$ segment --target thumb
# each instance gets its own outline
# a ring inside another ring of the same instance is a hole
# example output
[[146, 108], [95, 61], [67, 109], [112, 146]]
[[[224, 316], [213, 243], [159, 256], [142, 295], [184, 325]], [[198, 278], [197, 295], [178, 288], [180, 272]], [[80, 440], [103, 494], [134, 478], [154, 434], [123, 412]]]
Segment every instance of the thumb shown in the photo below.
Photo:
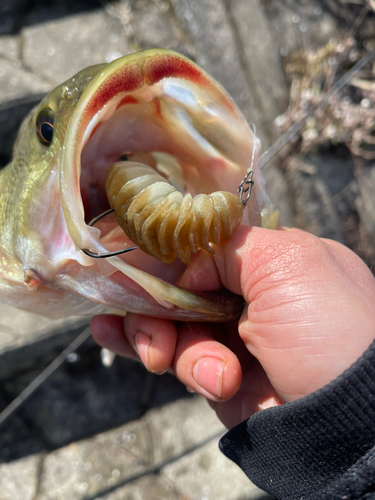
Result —
[[327, 240], [323, 240], [303, 231], [295, 229], [274, 231], [254, 227], [244, 228], [226, 245], [218, 248], [214, 258], [220, 280], [223, 285], [236, 293], [241, 293], [249, 305], [240, 321], [239, 332], [248, 349], [260, 362], [277, 392], [284, 401], [291, 401], [315, 390], [331, 381], [357, 360], [374, 339], [375, 303], [375, 281], [370, 271], [361, 259], [343, 245]]
[[191, 263], [180, 278], [177, 284], [183, 288], [198, 292], [218, 290], [223, 287], [238, 295], [243, 295], [241, 285], [242, 259], [242, 255], [246, 256], [246, 249], [251, 232], [257, 228], [241, 225], [234, 236], [231, 240], [217, 245], [213, 245], [214, 255], [209, 254], [203, 250], [192, 256]]
[[248, 304], [252, 298], [252, 288], [256, 281], [270, 272], [269, 267], [280, 268], [278, 262], [284, 261], [281, 268], [285, 269], [285, 261], [292, 260], [295, 249], [296, 236], [286, 235], [286, 233], [299, 233], [304, 236], [317, 239], [313, 236], [298, 230], [288, 230], [276, 231], [257, 227], [241, 225], [231, 240], [213, 246], [214, 256], [202, 251], [192, 257], [192, 261], [179, 280], [178, 285], [197, 292], [217, 290], [223, 287], [238, 295], [242, 295]]

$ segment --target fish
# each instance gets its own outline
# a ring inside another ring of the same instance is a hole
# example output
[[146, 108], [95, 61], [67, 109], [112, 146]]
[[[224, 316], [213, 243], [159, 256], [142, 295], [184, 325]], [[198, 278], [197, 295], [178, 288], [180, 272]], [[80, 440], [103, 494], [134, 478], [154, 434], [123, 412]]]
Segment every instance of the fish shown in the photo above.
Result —
[[93, 315], [108, 309], [138, 313], [175, 320], [223, 322], [238, 318], [243, 308], [243, 299], [225, 290], [197, 294], [176, 285], [187, 265], [177, 259], [172, 262], [162, 262], [140, 248], [121, 255], [100, 259], [89, 256], [95, 254], [104, 255], [120, 248], [132, 248], [134, 244], [119, 226], [114, 213], [102, 218], [93, 226], [90, 221], [110, 208], [105, 186], [106, 173], [115, 162], [128, 161], [150, 166], [177, 190], [194, 196], [223, 190], [235, 194], [245, 175], [252, 170], [254, 183], [250, 199], [243, 211], [241, 223], [274, 228], [277, 220], [277, 211], [269, 200], [258, 164], [260, 142], [231, 97], [212, 77], [185, 56], [165, 49], [151, 49], [122, 57], [110, 63], [88, 67], [54, 89], [24, 120], [15, 143], [11, 163], [0, 171], [0, 301], [22, 309], [54, 318], [80, 314]]

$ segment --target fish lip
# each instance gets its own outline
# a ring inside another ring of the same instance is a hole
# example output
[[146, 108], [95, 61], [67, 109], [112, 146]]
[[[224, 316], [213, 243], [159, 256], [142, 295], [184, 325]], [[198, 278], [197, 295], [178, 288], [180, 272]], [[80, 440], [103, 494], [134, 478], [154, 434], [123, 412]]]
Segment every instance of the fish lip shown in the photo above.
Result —
[[[60, 166], [60, 190], [62, 207], [70, 236], [74, 244], [81, 263], [85, 265], [93, 265], [93, 259], [84, 257], [80, 250], [84, 248], [100, 254], [110, 251], [99, 241], [99, 231], [95, 228], [89, 227], [84, 221], [84, 209], [80, 190], [81, 162], [82, 152], [96, 124], [95, 119], [106, 111], [120, 95], [129, 95], [174, 75], [173, 66], [176, 75], [189, 81], [198, 81], [202, 84], [212, 87], [216, 100], [220, 101], [220, 105], [228, 110], [228, 114], [233, 112], [239, 128], [242, 126], [244, 130], [240, 133], [242, 144], [250, 139], [251, 144], [243, 146], [247, 150], [247, 158], [251, 157], [252, 147], [260, 148], [254, 144], [254, 139], [246, 123], [230, 98], [201, 70], [186, 58], [169, 51], [145, 51], [140, 60], [131, 55], [111, 63], [95, 77], [91, 80], [78, 102], [73, 112], [66, 132]], [[118, 258], [112, 258], [107, 261], [109, 266], [119, 269], [124, 272], [127, 263]], [[168, 70], [160, 75], [160, 65], [155, 65], [146, 72], [146, 68], [158, 57]], [[116, 92], [119, 74], [123, 77], [121, 90]], [[114, 90], [112, 96], [108, 101], [103, 101], [103, 95], [110, 93]], [[144, 282], [143, 277], [135, 279], [137, 283]], [[164, 306], [166, 302], [156, 299]], [[181, 65], [185, 68], [183, 73]], [[222, 313], [217, 314], [223, 318]]]

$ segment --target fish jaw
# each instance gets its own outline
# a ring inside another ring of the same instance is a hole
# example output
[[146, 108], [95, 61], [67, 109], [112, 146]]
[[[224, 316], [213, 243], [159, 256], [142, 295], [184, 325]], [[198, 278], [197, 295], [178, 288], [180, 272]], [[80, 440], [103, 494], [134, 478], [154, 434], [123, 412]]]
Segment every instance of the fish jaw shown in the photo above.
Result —
[[[72, 115], [66, 135], [60, 170], [62, 205], [72, 238], [78, 248], [90, 248], [99, 252], [104, 250], [97, 241], [97, 233], [84, 223], [84, 209], [80, 195], [81, 155], [88, 141], [92, 142], [118, 106], [124, 110], [124, 128], [130, 125], [125, 123], [134, 99], [139, 105], [156, 101], [168, 109], [160, 111], [167, 121], [167, 126], [163, 125], [166, 137], [162, 133], [157, 136], [153, 144], [149, 142], [143, 146], [139, 141], [124, 141], [119, 147], [134, 149], [159, 150], [178, 155], [190, 157], [190, 163], [186, 168], [187, 190], [193, 194], [224, 189], [234, 193], [249, 168], [254, 167], [255, 192], [262, 183], [257, 168], [257, 164], [260, 142], [253, 134], [234, 102], [218, 84], [193, 62], [179, 54], [166, 50], [150, 50], [118, 59], [110, 64], [93, 79], [85, 90]], [[263, 195], [259, 193], [258, 201], [249, 204], [249, 222], [255, 225], [261, 225], [260, 209], [258, 205], [263, 203]], [[160, 131], [156, 111], [148, 124], [150, 136]], [[192, 172], [194, 161], [199, 165], [198, 171]], [[173, 134], [173, 147], [167, 142]], [[192, 146], [198, 150], [192, 155]], [[134, 121], [130, 124], [134, 129]], [[94, 130], [101, 124], [98, 131]]]
[[[195, 321], [228, 321], [239, 316], [244, 305], [241, 297], [203, 297], [173, 286], [184, 269], [173, 264], [167, 282], [163, 279], [165, 269], [139, 251], [128, 259], [115, 257], [101, 261], [88, 257], [81, 250], [86, 248], [99, 253], [109, 252], [113, 241], [112, 234], [89, 227], [86, 222], [92, 215], [82, 199], [86, 179], [98, 179], [96, 186], [100, 191], [107, 168], [124, 152], [143, 151], [177, 158], [184, 174], [184, 190], [194, 194], [222, 189], [234, 192], [249, 168], [254, 169], [254, 192], [244, 213], [243, 222], [261, 226], [265, 209], [272, 213], [257, 164], [260, 145], [234, 103], [221, 87], [191, 61], [171, 51], [153, 50], [125, 57], [110, 64], [89, 68], [61, 86], [43, 101], [16, 146], [14, 162], [0, 180], [0, 207], [2, 203], [1, 184], [14, 177], [14, 163], [27, 156], [35, 169], [27, 169], [30, 197], [17, 192], [16, 200], [22, 208], [23, 215], [17, 223], [6, 225], [13, 236], [6, 241], [0, 235], [0, 254], [15, 261], [10, 273], [9, 266], [0, 264], [0, 298], [16, 305], [23, 291], [20, 307], [56, 317], [62, 314], [99, 312], [102, 305], [154, 316]], [[48, 151], [35, 144], [35, 116], [43, 106], [51, 107], [56, 114], [54, 139]], [[151, 268], [156, 268], [155, 277], [146, 270]], [[76, 295], [76, 308], [69, 309]]]

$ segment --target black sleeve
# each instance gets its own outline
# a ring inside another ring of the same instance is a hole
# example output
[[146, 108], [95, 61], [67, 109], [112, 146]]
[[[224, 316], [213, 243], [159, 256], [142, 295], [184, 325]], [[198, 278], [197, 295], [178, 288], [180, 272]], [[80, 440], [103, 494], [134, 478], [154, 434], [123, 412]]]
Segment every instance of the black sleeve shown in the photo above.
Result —
[[297, 401], [261, 411], [231, 430], [221, 439], [220, 446], [223, 453], [241, 467], [250, 479], [258, 486], [280, 500], [330, 500], [375, 499], [375, 340], [359, 360], [334, 381], [312, 394]]

